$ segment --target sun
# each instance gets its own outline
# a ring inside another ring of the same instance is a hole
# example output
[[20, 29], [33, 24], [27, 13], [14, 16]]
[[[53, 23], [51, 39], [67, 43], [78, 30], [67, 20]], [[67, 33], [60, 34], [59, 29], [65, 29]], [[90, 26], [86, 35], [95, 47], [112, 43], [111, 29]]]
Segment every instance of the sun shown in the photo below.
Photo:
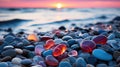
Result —
[[63, 4], [59, 3], [57, 3], [56, 6], [56, 8], [61, 9], [59, 8], [63, 8]]

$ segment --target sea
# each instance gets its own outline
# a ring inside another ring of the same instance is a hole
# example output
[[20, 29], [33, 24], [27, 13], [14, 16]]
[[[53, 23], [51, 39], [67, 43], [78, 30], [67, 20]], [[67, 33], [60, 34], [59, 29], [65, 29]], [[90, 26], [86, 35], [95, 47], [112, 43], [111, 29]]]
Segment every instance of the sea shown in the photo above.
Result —
[[66, 26], [64, 27], [69, 28], [72, 24], [76, 24], [77, 26], [82, 27], [87, 24], [92, 23], [90, 24], [94, 24], [98, 22], [107, 22], [111, 21], [114, 17], [119, 16], [120, 16], [120, 8], [64, 8], [60, 9], [50, 8], [0, 8], [0, 30], [3, 29], [12, 28], [14, 32], [24, 31], [29, 33], [35, 31], [39, 31], [43, 32], [53, 30], [51, 29], [56, 29], [61, 26]]

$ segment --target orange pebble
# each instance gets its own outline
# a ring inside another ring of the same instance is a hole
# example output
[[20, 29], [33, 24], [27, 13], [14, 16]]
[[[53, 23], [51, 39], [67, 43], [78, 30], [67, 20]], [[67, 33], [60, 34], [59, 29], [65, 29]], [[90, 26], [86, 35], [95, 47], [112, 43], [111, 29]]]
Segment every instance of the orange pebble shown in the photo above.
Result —
[[53, 46], [54, 46], [55, 43], [53, 39], [48, 39], [50, 40], [47, 40], [45, 45], [44, 46], [45, 49], [47, 50], [51, 48]]
[[27, 38], [28, 40], [35, 41], [39, 41], [38, 37], [36, 36], [38, 35], [33, 34], [29, 34]]
[[67, 49], [66, 45], [64, 44], [60, 44], [56, 46], [53, 50], [53, 56], [57, 57], [58, 56], [62, 55]]

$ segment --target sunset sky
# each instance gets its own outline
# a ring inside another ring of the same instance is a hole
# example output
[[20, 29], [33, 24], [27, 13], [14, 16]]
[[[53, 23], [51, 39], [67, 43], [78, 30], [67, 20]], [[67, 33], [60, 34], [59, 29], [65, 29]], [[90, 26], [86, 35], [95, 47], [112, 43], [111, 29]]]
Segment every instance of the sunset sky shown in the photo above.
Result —
[[22, 8], [28, 7], [31, 8], [35, 8], [44, 7], [51, 8], [56, 7], [57, 2], [58, 3], [61, 3], [64, 8], [107, 8], [105, 7], [110, 8], [119, 8], [120, 6], [120, 0], [0, 0], [0, 7], [5, 7], [10, 8], [8, 7]]

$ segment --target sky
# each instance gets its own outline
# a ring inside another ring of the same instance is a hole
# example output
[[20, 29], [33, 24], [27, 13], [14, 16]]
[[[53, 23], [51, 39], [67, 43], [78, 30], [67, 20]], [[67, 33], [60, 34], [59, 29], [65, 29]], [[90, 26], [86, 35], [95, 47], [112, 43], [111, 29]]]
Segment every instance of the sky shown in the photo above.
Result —
[[120, 8], [120, 0], [0, 0], [0, 7], [5, 8], [3, 7], [7, 8], [11, 8], [9, 7], [14, 8], [12, 7], [17, 8], [27, 8], [25, 7], [32, 8], [38, 8], [42, 7], [51, 8], [56, 7], [56, 6], [57, 3], [61, 3], [62, 4], [64, 8]]

